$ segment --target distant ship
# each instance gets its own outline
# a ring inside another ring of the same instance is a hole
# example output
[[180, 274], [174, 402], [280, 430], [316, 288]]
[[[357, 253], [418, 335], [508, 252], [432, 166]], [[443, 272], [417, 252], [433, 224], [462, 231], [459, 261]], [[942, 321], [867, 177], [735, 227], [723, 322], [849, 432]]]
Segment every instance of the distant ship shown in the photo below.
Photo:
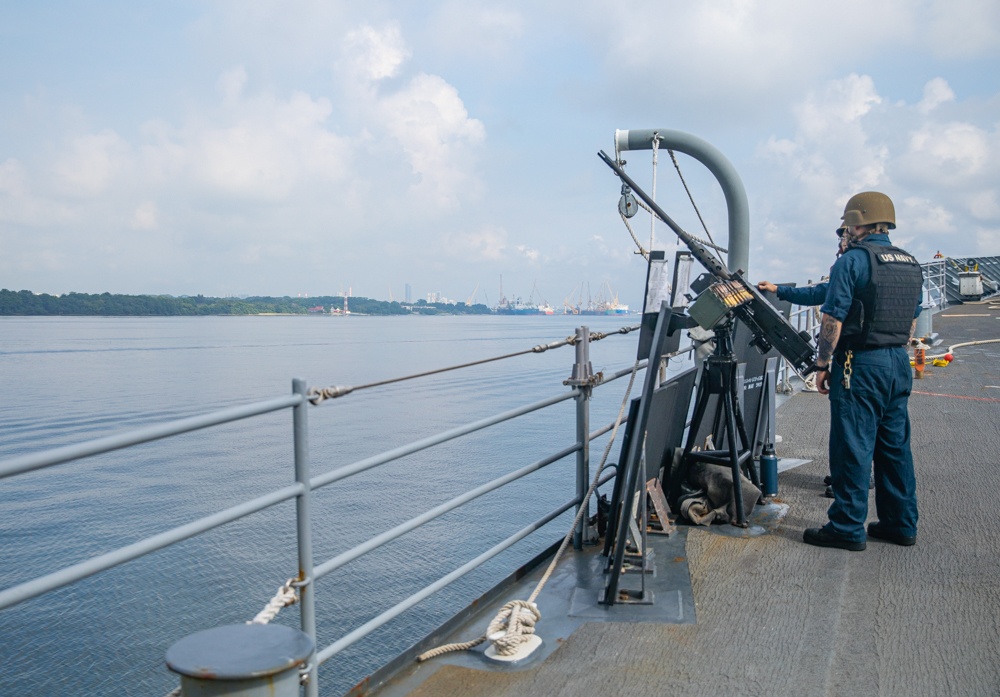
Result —
[[503, 296], [499, 303], [494, 309], [495, 313], [502, 315], [535, 315], [540, 314], [540, 309], [538, 305], [530, 302], [525, 303], [519, 298], [509, 300]]
[[537, 285], [533, 286], [532, 293], [527, 302], [522, 301], [519, 297], [508, 300], [503, 293], [502, 286], [502, 276], [501, 278], [501, 298], [498, 304], [494, 309], [495, 314], [508, 315], [552, 315], [556, 314], [555, 308], [542, 299], [540, 304], [535, 303], [533, 299], [538, 292]]
[[[564, 314], [597, 315], [626, 315], [630, 314], [629, 306], [619, 302], [618, 297], [612, 290], [609, 283], [605, 282], [601, 293], [595, 301], [590, 300], [588, 291], [588, 297], [585, 306], [583, 300], [584, 289], [582, 283], [578, 290], [576, 303], [571, 303], [568, 297], [564, 303]], [[608, 295], [604, 294], [605, 289]]]

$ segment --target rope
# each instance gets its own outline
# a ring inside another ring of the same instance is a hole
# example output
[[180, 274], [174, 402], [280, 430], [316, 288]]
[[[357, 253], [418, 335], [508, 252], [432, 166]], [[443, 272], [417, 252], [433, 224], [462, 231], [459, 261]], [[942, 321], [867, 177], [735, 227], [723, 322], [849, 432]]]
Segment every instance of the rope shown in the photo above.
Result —
[[[334, 399], [357, 391], [460, 369], [497, 361], [532, 353], [542, 353], [546, 351], [568, 345], [575, 345], [577, 340], [575, 335], [547, 344], [537, 345], [529, 349], [466, 363], [355, 386], [346, 386], [340, 385], [323, 388], [311, 387], [307, 394], [307, 398], [313, 405], [317, 405], [328, 399]], [[592, 343], [616, 334], [626, 334], [639, 328], [639, 324], [620, 328], [615, 331], [604, 333], [594, 333], [589, 336]]]
[[267, 624], [285, 607], [295, 604], [298, 600], [298, 595], [296, 590], [292, 583], [297, 580], [292, 578], [279, 588], [275, 595], [259, 613], [251, 620], [245, 624]]
[[499, 655], [508, 656], [513, 655], [521, 644], [526, 642], [534, 632], [534, 625], [542, 618], [535, 601], [554, 571], [582, 518], [589, 510], [589, 502], [596, 489], [629, 401], [629, 397], [641, 360], [633, 365], [629, 383], [611, 434], [592, 482], [566, 535], [544, 574], [527, 601], [514, 600], [506, 604], [490, 624], [485, 634], [477, 639], [466, 642], [447, 644], [428, 651], [418, 656], [416, 660], [422, 662], [446, 653], [470, 649], [489, 639]]
[[628, 220], [624, 215], [620, 214], [623, 221], [626, 227], [639, 250], [638, 252], [642, 257], [648, 261], [649, 257], [649, 252], [643, 247], [639, 241]]
[[[651, 197], [653, 201], [656, 201], [656, 190], [658, 163], [658, 154], [660, 138], [659, 133], [654, 133], [652, 140], [652, 176]], [[654, 249], [654, 237], [655, 223], [657, 218], [653, 216], [650, 221], [650, 238], [649, 249]]]
[[[688, 186], [684, 178], [673, 150], [668, 150], [669, 153], [679, 177], [692, 205], [703, 228], [711, 243], [711, 248], [718, 250], [718, 247], [716, 247], [709, 231], [695, 202]], [[721, 255], [716, 254], [722, 263]]]
[[[715, 244], [714, 241], [702, 239], [688, 233], [693, 238], [703, 245], [707, 247], [721, 252], [728, 253], [728, 249]], [[659, 216], [640, 199], [637, 199], [637, 204], [656, 218], [659, 219]]]

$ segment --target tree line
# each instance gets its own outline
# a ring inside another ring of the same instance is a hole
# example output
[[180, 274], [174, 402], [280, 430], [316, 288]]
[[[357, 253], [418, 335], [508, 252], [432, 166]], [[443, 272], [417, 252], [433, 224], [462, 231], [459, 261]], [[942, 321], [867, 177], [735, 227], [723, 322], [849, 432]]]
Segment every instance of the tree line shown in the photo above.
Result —
[[[27, 290], [15, 291], [1, 289], [0, 294], [0, 315], [37, 316], [183, 316], [280, 314], [305, 315], [319, 307], [328, 314], [332, 308], [343, 309], [344, 296], [328, 296], [305, 298], [277, 297], [218, 298], [202, 296], [137, 295], [69, 293], [61, 295], [37, 294]], [[484, 305], [429, 303], [421, 299], [412, 304], [383, 301], [360, 297], [348, 297], [348, 309], [353, 314], [377, 315], [436, 314], [491, 314], [491, 309]]]

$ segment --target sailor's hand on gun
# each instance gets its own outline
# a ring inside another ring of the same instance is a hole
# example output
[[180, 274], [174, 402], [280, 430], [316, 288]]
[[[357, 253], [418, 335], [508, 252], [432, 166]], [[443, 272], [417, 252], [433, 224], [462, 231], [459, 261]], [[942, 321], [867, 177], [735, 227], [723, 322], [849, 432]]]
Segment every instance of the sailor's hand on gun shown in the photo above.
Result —
[[777, 286], [769, 281], [762, 281], [757, 284], [757, 288], [762, 291], [777, 293]]
[[818, 392], [822, 394], [829, 394], [830, 388], [830, 370], [828, 364], [821, 366], [814, 362], [800, 375], [803, 379], [807, 378], [811, 374], [815, 373], [814, 383]]
[[831, 375], [828, 364], [827, 366], [817, 366], [815, 384], [818, 392], [825, 395], [830, 393], [830, 379]]

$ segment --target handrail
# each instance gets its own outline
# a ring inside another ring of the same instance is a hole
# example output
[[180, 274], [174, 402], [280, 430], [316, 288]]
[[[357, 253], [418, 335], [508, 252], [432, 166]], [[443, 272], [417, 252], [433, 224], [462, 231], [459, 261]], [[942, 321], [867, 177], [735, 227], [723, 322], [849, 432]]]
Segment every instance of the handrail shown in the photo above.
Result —
[[576, 505], [579, 501], [574, 499], [517, 532], [465, 564], [369, 621], [317, 653], [317, 663], [321, 664], [333, 656], [424, 599], [479, 566]]
[[576, 397], [576, 391], [565, 393], [518, 408], [431, 436], [336, 469], [323, 475], [314, 477], [310, 483], [312, 489], [314, 490], [352, 475], [465, 435]]
[[301, 395], [293, 395], [240, 406], [151, 426], [79, 443], [16, 457], [0, 462], [0, 479], [75, 460], [210, 427], [276, 411], [300, 404], [303, 400]]
[[[292, 395], [246, 404], [0, 461], [0, 478], [10, 477], [79, 459], [290, 408], [294, 408], [293, 439], [295, 446], [295, 482], [237, 505], [0, 591], [0, 611], [9, 607], [296, 497], [298, 503], [299, 587], [303, 597], [301, 620], [303, 630], [316, 639], [312, 586], [314, 582], [346, 564], [452, 510], [575, 453], [587, 451], [590, 442], [614, 429], [613, 423], [584, 434], [584, 438], [552, 454], [459, 495], [420, 514], [319, 565], [313, 566], [308, 517], [310, 492], [366, 470], [434, 446], [571, 399], [578, 400], [577, 420], [581, 418], [580, 403], [586, 415], [592, 389], [646, 367], [644, 360], [635, 367], [616, 371], [585, 387], [573, 386], [565, 392], [432, 435], [317, 476], [309, 476], [306, 415], [309, 404], [304, 381], [294, 379]], [[375, 629], [572, 508], [582, 504], [579, 495], [552, 512], [338, 640], [318, 654], [310, 670]], [[310, 697], [315, 697], [315, 679], [305, 688]], [[602, 484], [615, 475], [604, 476]], [[589, 363], [589, 351], [583, 353]]]
[[298, 484], [293, 484], [214, 514], [171, 529], [140, 541], [24, 583], [0, 591], [0, 610], [140, 557], [282, 502], [301, 494], [304, 488]]
[[550, 456], [482, 485], [437, 506], [391, 529], [386, 531], [314, 568], [313, 577], [318, 579], [365, 554], [450, 511], [483, 495], [534, 472], [579, 450], [583, 444], [577, 443]]

